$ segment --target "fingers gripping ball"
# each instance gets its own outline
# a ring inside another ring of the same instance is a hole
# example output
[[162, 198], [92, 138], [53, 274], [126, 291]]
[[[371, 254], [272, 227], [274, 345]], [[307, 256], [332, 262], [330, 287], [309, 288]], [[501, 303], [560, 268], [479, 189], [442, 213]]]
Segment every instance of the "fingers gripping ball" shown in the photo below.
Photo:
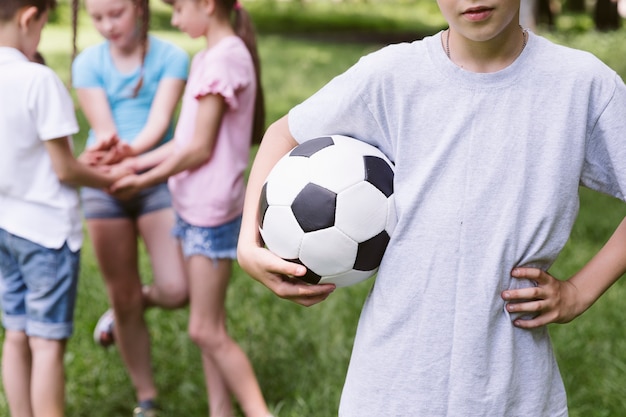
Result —
[[308, 273], [302, 279], [309, 283], [333, 283], [340, 287], [348, 286], [367, 279], [376, 273], [396, 223], [393, 189], [394, 166], [380, 150], [366, 143], [344, 136], [335, 135], [312, 139], [301, 144], [279, 160], [268, 176], [262, 190], [259, 207], [259, 222], [261, 235], [268, 249], [282, 258], [300, 263], [307, 267]]

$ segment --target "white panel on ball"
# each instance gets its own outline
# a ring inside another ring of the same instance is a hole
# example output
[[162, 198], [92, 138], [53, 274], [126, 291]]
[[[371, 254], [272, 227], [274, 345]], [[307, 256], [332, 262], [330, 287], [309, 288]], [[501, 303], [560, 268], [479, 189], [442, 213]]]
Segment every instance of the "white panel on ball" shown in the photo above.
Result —
[[267, 197], [268, 204], [273, 205], [287, 205], [291, 204], [296, 196], [307, 183], [310, 182], [311, 172], [311, 162], [309, 158], [301, 157], [292, 157], [288, 158], [282, 158], [274, 167], [268, 176], [266, 183], [268, 184]]
[[366, 182], [361, 182], [345, 190], [337, 196], [335, 226], [352, 238], [358, 242], [362, 242], [376, 235], [386, 227], [388, 211], [388, 198], [370, 183]]
[[339, 146], [323, 149], [311, 157], [312, 168], [311, 171], [311, 182], [315, 183], [332, 191], [338, 193], [351, 186], [364, 180], [364, 167], [362, 155], [353, 151], [355, 150], [345, 146]]
[[365, 280], [373, 275], [377, 272], [378, 268], [371, 271], [365, 271], [351, 270], [344, 273], [330, 276], [325, 276], [321, 278], [319, 284], [328, 283], [332, 283], [339, 287], [344, 287], [352, 285], [360, 282]]
[[302, 239], [300, 254], [300, 260], [315, 273], [321, 276], [337, 274], [352, 269], [357, 254], [358, 244], [336, 228], [333, 227], [325, 229], [306, 233]]
[[265, 214], [264, 226], [261, 230], [261, 236], [268, 247], [277, 255], [285, 259], [298, 259], [301, 244], [304, 233], [295, 218], [289, 206], [269, 206]]
[[388, 199], [388, 212], [387, 221], [385, 229], [390, 237], [394, 233], [397, 223], [397, 214], [395, 204], [395, 195], [391, 195]]

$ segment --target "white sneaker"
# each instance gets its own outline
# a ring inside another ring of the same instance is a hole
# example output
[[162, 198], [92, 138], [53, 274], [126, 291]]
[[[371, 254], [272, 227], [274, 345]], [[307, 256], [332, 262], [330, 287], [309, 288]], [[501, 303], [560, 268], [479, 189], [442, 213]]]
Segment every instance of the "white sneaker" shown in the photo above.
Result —
[[133, 411], [133, 416], [136, 417], [157, 417], [157, 410], [155, 409], [145, 409], [141, 407], [136, 407]]
[[133, 417], [157, 417], [158, 406], [153, 399], [148, 400], [140, 401], [137, 407], [133, 411]]
[[114, 314], [112, 309], [108, 309], [99, 319], [94, 330], [93, 338], [96, 343], [103, 347], [107, 348], [115, 343], [113, 328], [114, 328]]

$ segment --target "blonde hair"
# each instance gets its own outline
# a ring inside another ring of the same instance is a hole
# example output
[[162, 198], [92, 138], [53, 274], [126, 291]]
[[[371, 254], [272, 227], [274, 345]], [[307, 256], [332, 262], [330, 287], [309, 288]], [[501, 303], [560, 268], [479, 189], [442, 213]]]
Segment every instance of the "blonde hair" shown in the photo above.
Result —
[[[150, 17], [149, 0], [131, 0], [138, 8], [142, 17], [141, 21], [140, 34], [141, 60], [140, 77], [136, 85], [133, 90], [133, 97], [137, 97], [140, 90], [143, 85], [145, 57], [146, 57], [148, 46], [148, 35], [150, 23]], [[79, 12], [80, 0], [72, 0], [72, 62], [78, 53], [77, 44], [78, 18]]]

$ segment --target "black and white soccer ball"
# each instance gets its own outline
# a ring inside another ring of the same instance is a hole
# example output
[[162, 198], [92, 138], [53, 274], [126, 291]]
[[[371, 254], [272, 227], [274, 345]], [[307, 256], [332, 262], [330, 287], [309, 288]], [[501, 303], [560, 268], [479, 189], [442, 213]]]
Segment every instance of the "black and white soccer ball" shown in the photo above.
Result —
[[313, 139], [296, 146], [292, 151], [280, 159], [269, 174], [262, 190], [259, 207], [259, 226], [261, 235], [267, 248], [281, 258], [303, 264], [308, 270], [306, 275], [300, 278], [311, 284], [332, 283], [341, 288], [363, 281], [376, 273], [397, 221], [396, 217], [393, 186], [394, 166], [380, 150], [366, 143], [346, 136], [333, 135]]

